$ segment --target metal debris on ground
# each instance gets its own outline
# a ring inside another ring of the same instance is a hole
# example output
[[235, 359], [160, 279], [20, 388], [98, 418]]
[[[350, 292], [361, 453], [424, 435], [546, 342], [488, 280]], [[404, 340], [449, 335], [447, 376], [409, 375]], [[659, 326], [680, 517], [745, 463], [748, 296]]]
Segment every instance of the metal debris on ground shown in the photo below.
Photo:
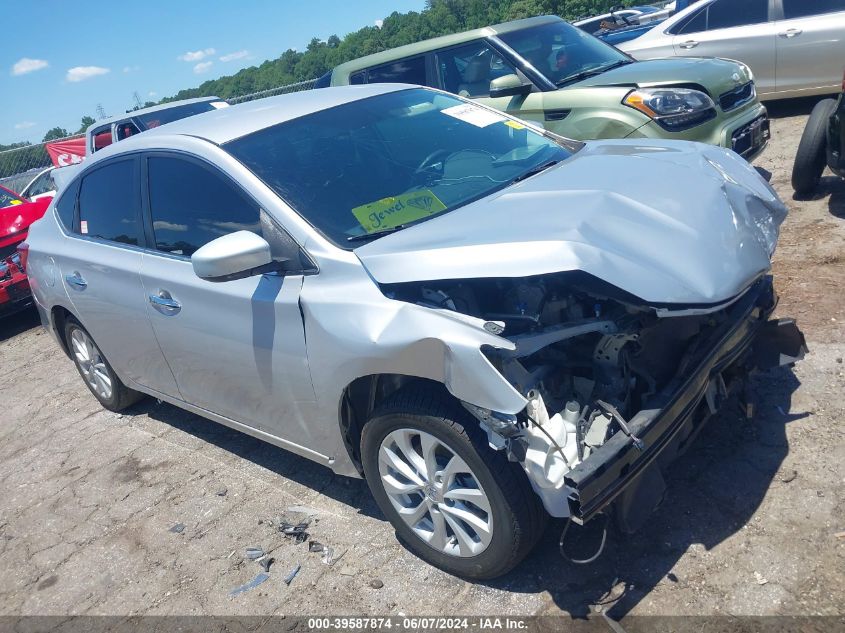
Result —
[[325, 551], [325, 546], [317, 541], [309, 541], [309, 552], [321, 552]]
[[256, 560], [264, 556], [265, 552], [261, 548], [255, 547], [248, 547], [245, 551], [245, 557], [251, 560]]
[[224, 486], [219, 489], [216, 493], [217, 496], [226, 496], [228, 492], [228, 489]]
[[283, 533], [285, 536], [294, 538], [297, 543], [301, 543], [308, 539], [309, 534], [306, 531], [310, 524], [310, 520], [304, 520], [294, 525], [285, 521], [281, 521], [279, 525], [279, 531]]
[[383, 588], [384, 584], [380, 579], [375, 579], [370, 582], [370, 586], [374, 589], [379, 589]]
[[835, 537], [841, 539], [845, 539], [845, 531], [841, 531], [834, 534]]
[[230, 591], [229, 596], [235, 596], [250, 590], [254, 588], [269, 579], [269, 575], [265, 573], [260, 573], [250, 581]]
[[755, 579], [758, 585], [764, 585], [768, 583], [768, 580], [759, 573], [760, 572], [755, 571], [754, 574]]
[[265, 572], [269, 572], [270, 566], [275, 562], [274, 558], [268, 556], [260, 559], [257, 562], [261, 565]]
[[169, 531], [173, 533], [182, 533], [184, 530], [186, 526], [185, 525], [181, 523], [177, 523], [170, 528]]
[[301, 569], [301, 565], [297, 564], [288, 574], [284, 579], [284, 583], [289, 586]]

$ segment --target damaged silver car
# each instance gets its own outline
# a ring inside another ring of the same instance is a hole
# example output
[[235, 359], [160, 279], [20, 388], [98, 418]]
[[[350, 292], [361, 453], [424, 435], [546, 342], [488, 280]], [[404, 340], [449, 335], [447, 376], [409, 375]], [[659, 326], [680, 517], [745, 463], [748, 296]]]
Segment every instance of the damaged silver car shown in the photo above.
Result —
[[365, 477], [382, 511], [411, 550], [433, 565], [468, 578], [492, 578], [513, 568], [535, 544], [549, 515], [581, 524], [601, 515], [632, 532], [663, 497], [662, 467], [688, 446], [699, 430], [754, 370], [795, 362], [806, 352], [803, 336], [792, 321], [770, 319], [776, 301], [768, 271], [786, 208], [755, 170], [729, 150], [691, 143], [642, 140], [575, 143], [456, 96], [416, 86], [367, 85], [285, 95], [191, 117], [109, 146], [86, 161], [30, 233], [26, 265], [41, 316], [102, 406], [120, 411], [146, 393], [324, 464], [341, 475]]

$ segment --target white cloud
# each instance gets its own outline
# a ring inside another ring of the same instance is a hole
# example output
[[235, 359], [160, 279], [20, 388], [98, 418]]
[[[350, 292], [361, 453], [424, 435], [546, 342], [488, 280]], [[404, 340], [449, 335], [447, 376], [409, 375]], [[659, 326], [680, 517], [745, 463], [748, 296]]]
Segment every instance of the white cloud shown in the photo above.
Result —
[[50, 65], [46, 60], [34, 59], [23, 57], [12, 66], [11, 74], [16, 76], [25, 74], [46, 68]]
[[136, 72], [140, 70], [140, 66], [136, 65], [134, 66], [124, 66], [122, 70], [124, 74], [125, 73]]
[[148, 95], [149, 97], [153, 97], [157, 96], [157, 92], [155, 91], [149, 91]]
[[35, 126], [37, 124], [36, 123], [29, 121], [24, 121], [14, 125], [14, 129], [18, 130], [31, 128]]
[[378, 19], [374, 21], [375, 26], [380, 29], [383, 27], [383, 21], [382, 19]]
[[196, 62], [201, 60], [207, 57], [215, 54], [216, 50], [213, 48], [207, 48], [202, 50], [194, 51], [189, 51], [177, 57], [177, 59], [182, 61], [189, 62]]
[[111, 69], [95, 66], [80, 66], [71, 68], [67, 71], [66, 78], [67, 82], [78, 82], [109, 73]]
[[219, 59], [222, 62], [227, 62], [245, 58], [249, 55], [249, 51], [245, 50], [242, 50], [221, 56]]
[[199, 63], [194, 66], [193, 70], [195, 74], [201, 74], [207, 72], [212, 66], [214, 62], [208, 61]]

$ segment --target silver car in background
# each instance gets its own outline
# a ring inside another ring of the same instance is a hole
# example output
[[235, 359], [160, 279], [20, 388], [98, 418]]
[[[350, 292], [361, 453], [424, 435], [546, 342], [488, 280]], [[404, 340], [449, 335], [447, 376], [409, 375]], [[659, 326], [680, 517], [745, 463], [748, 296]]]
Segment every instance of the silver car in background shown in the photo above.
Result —
[[365, 477], [379, 506], [409, 548], [428, 562], [465, 577], [491, 578], [511, 570], [538, 541], [548, 514], [582, 523], [608, 512], [625, 532], [638, 528], [663, 496], [662, 467], [684, 449], [704, 423], [753, 370], [798, 360], [804, 354], [804, 338], [791, 320], [769, 320], [776, 301], [768, 271], [786, 208], [759, 174], [734, 152], [708, 145], [649, 140], [576, 143], [530, 127], [508, 115], [439, 91], [400, 84], [374, 84], [305, 92], [269, 98], [183, 119], [105, 148], [78, 166], [45, 216], [30, 231], [26, 265], [39, 312], [95, 397], [109, 410], [121, 410], [148, 394], [317, 461], [345, 476]]
[[839, 92], [845, 60], [845, 0], [701, 0], [640, 37], [620, 44], [619, 48], [639, 60], [676, 56], [699, 57], [721, 57], [740, 61], [751, 67], [759, 97], [763, 100], [817, 95]]

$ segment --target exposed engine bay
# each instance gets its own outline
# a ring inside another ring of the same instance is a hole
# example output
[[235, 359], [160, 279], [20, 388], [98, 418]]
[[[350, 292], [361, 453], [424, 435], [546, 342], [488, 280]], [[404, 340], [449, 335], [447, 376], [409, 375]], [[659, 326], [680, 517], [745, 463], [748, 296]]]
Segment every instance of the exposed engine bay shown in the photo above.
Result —
[[[627, 423], [634, 415], [653, 404], [653, 398], [684, 370], [692, 352], [729, 318], [727, 306], [683, 310], [643, 305], [635, 298], [582, 272], [545, 275], [539, 277], [426, 282], [382, 286], [387, 296], [437, 309], [447, 309], [482, 319], [487, 330], [514, 343], [516, 350], [483, 348], [485, 355], [503, 376], [529, 401], [525, 409], [513, 417], [466, 405], [481, 422], [494, 449], [507, 450], [510, 459], [521, 463], [548, 510], [557, 516], [568, 516], [564, 476], [620, 432], [637, 448], [645, 448]], [[724, 381], [710, 387], [704, 403], [714, 413], [717, 401], [727, 395]]]

